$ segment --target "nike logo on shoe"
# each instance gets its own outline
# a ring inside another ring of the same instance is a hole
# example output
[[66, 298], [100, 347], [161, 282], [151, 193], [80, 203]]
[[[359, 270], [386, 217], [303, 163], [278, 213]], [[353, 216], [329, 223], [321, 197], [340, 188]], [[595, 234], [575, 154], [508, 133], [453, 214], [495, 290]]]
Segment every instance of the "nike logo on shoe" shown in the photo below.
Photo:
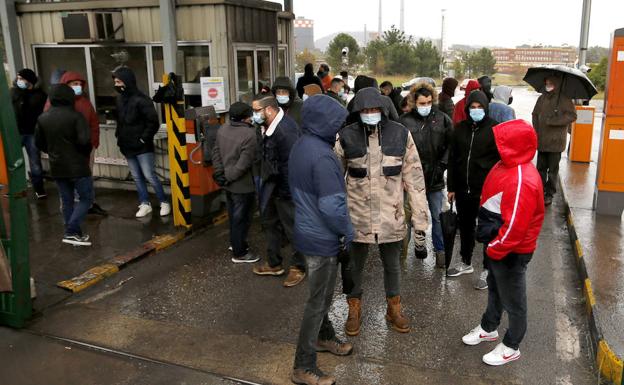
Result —
[[503, 354], [502, 358], [504, 361], [508, 361], [508, 360], [517, 358], [517, 353], [514, 353], [512, 354], [508, 356], [507, 356]]

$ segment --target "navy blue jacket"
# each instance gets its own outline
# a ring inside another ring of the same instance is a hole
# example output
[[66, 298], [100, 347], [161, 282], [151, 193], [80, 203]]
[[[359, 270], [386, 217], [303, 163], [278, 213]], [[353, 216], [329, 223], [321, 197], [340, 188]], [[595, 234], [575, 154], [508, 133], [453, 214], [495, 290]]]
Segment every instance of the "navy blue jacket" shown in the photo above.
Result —
[[301, 135], [301, 131], [295, 120], [285, 114], [271, 135], [265, 135], [263, 139], [262, 150], [263, 154], [261, 176], [264, 182], [275, 182], [275, 188], [273, 195], [283, 199], [291, 199], [291, 195], [288, 181], [289, 155], [294, 144]]
[[346, 110], [332, 98], [325, 95], [315, 95], [305, 101], [302, 108], [303, 124], [303, 135], [293, 146], [289, 160], [289, 183], [295, 207], [294, 242], [295, 249], [305, 255], [333, 257], [338, 255], [342, 242], [348, 244], [353, 240], [354, 232], [348, 211], [344, 173], [341, 165], [333, 150], [337, 133], [343, 124], [347, 116]]

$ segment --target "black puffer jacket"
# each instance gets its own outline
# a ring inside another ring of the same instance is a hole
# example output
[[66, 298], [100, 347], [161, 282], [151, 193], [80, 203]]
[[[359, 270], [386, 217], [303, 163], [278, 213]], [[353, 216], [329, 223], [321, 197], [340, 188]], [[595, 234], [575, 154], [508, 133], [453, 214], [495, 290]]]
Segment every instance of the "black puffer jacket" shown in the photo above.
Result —
[[411, 112], [403, 114], [400, 119], [400, 123], [408, 128], [417, 147], [424, 173], [426, 188], [427, 192], [439, 191], [445, 188], [444, 173], [447, 167], [452, 133], [453, 127], [451, 119], [445, 114], [433, 106], [431, 112], [427, 117], [422, 117], [415, 108]]
[[[473, 91], [469, 96], [466, 103], [465, 112], [468, 118], [457, 124], [453, 132], [449, 157], [449, 162], [447, 180], [449, 192], [467, 193], [479, 196], [487, 175], [493, 166], [501, 159], [496, 145], [492, 128], [499, 123], [488, 116], [488, 103], [486, 95], [481, 91]], [[469, 107], [472, 102], [478, 102], [485, 108], [485, 117], [478, 124], [470, 118]]]
[[39, 116], [35, 134], [36, 144], [38, 148], [49, 155], [51, 175], [55, 178], [74, 178], [90, 176], [89, 158], [91, 150], [90, 129], [83, 115], [73, 109], [75, 96], [73, 89], [64, 84], [53, 85], [50, 94], [51, 109]]
[[285, 89], [289, 91], [290, 99], [288, 103], [284, 105], [278, 105], [283, 109], [287, 116], [291, 117], [301, 127], [302, 122], [301, 113], [303, 102], [297, 95], [297, 93], [289, 77], [279, 77], [276, 78], [272, 88], [272, 92], [275, 96], [277, 89]]
[[153, 139], [160, 126], [158, 118], [153, 102], [148, 97], [137, 89], [135, 76], [131, 69], [127, 67], [120, 67], [114, 71], [113, 76], [121, 80], [125, 83], [125, 90], [117, 99], [117, 109], [118, 113], [116, 133], [117, 141], [119, 147], [122, 153], [126, 156], [134, 156], [154, 151]]
[[35, 129], [38, 117], [42, 114], [47, 98], [46, 93], [38, 87], [31, 89], [21, 89], [16, 86], [11, 89], [11, 97], [14, 110], [16, 116], [18, 131], [21, 135], [32, 135], [35, 133]]

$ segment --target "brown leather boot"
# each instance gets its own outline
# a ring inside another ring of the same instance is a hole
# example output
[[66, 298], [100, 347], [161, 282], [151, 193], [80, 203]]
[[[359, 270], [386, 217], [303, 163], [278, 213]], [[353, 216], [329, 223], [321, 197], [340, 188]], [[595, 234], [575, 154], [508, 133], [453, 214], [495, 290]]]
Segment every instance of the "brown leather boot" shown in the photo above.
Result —
[[402, 315], [401, 311], [400, 296], [396, 296], [392, 297], [388, 297], [387, 300], [388, 305], [387, 309], [386, 320], [391, 323], [392, 328], [401, 333], [406, 333], [410, 331], [409, 321], [406, 317]]
[[317, 369], [313, 371], [302, 369], [294, 369], [291, 376], [291, 380], [294, 384], [305, 385], [334, 385], [336, 381], [334, 377], [330, 375], [326, 375], [321, 371]]
[[361, 317], [361, 300], [358, 298], [349, 298], [347, 300], [349, 308], [348, 318], [345, 325], [345, 331], [348, 336], [356, 336], [360, 333]]

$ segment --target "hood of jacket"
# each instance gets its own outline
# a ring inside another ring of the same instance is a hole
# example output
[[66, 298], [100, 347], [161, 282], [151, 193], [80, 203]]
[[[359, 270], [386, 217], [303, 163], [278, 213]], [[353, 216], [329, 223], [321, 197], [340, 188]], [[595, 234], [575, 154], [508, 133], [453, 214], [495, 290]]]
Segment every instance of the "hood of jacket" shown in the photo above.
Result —
[[506, 105], [509, 104], [509, 99], [511, 96], [512, 92], [512, 88], [507, 86], [502, 85], [496, 87], [493, 92], [493, 100], [491, 101], [495, 102], [502, 103]]
[[67, 84], [74, 81], [79, 81], [82, 83], [82, 87], [85, 88], [86, 85], [86, 81], [83, 76], [79, 73], [74, 71], [66, 71], [61, 77], [59, 82], [65, 84]]
[[470, 95], [472, 91], [479, 90], [481, 86], [480, 85], [478, 81], [473, 79], [470, 79], [467, 84], [466, 87], [465, 92], [465, 96], [466, 98]]
[[361, 90], [369, 87], [378, 88], [377, 82], [375, 78], [373, 78], [363, 75], [359, 75], [355, 78], [354, 83], [354, 93], [357, 93], [356, 94]]
[[438, 94], [436, 90], [430, 83], [426, 82], [422, 82], [413, 85], [410, 90], [408, 97], [408, 101], [411, 103], [411, 107], [415, 109], [416, 107], [416, 91], [420, 89], [424, 89], [428, 90], [431, 94], [432, 98], [432, 105], [436, 105], [438, 101]]
[[369, 108], [381, 108], [382, 112], [384, 116], [388, 117], [389, 113], [387, 106], [383, 99], [384, 98], [381, 94], [378, 88], [376, 87], [367, 87], [362, 89], [355, 95], [353, 104], [351, 112], [355, 112], [359, 113], [361, 110]]
[[487, 97], [483, 91], [478, 90], [470, 93], [467, 98], [464, 108], [467, 119], [471, 119], [469, 109], [470, 111], [470, 105], [474, 102], [479, 102], [483, 107], [487, 117], [489, 113], [489, 103]]
[[533, 127], [527, 122], [521, 119], [517, 119], [496, 125], [493, 129], [496, 144], [503, 164], [508, 167], [512, 167], [526, 163], [531, 162], [537, 150], [537, 136]]
[[485, 75], [477, 79], [478, 83], [480, 84], [481, 88], [484, 92], [490, 92], [491, 90], [492, 84], [492, 80], [489, 76]]
[[455, 96], [454, 95], [459, 82], [454, 78], [446, 78], [443, 80], [442, 87], [442, 93], [443, 93], [451, 97]]
[[277, 89], [285, 89], [289, 91], [290, 99], [289, 103], [286, 106], [288, 107], [293, 101], [296, 95], [296, 91], [289, 77], [277, 77], [275, 80], [271, 90], [274, 96], [276, 93]]
[[314, 76], [314, 68], [312, 63], [307, 63], [304, 68], [304, 75], [307, 76]]
[[51, 105], [56, 107], [69, 106], [73, 106], [74, 104], [75, 94], [72, 88], [65, 84], [62, 83], [53, 85], [50, 90], [49, 97]]
[[113, 72], [113, 77], [122, 80], [124, 83], [126, 88], [126, 92], [133, 92], [137, 90], [136, 77], [133, 71], [129, 67], [121, 66], [116, 68]]
[[308, 98], [303, 104], [302, 112], [303, 130], [322, 139], [329, 144], [333, 146], [336, 140], [336, 136], [345, 121], [348, 114], [345, 108], [330, 97], [322, 94], [318, 94]]

